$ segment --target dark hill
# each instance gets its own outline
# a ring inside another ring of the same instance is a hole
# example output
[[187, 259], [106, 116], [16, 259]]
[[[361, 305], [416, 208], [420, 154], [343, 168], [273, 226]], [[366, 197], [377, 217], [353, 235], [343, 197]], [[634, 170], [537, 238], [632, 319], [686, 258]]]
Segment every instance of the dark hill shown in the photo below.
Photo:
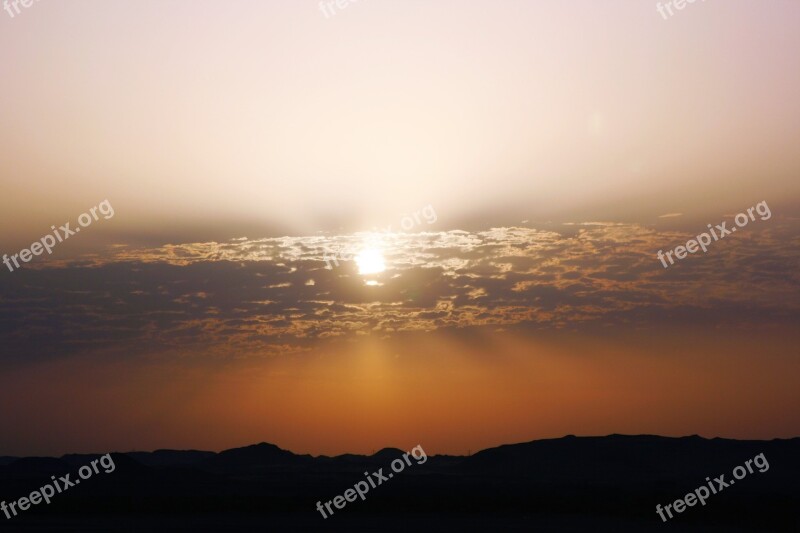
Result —
[[[267, 443], [227, 450], [220, 453], [166, 450], [151, 453], [112, 454], [117, 468], [114, 473], [97, 475], [54, 500], [50, 506], [38, 506], [17, 517], [9, 531], [348, 531], [392, 532], [463, 531], [636, 531], [741, 532], [800, 531], [800, 439], [757, 441], [718, 439], [612, 435], [605, 437], [567, 437], [500, 446], [469, 456], [431, 456], [420, 466], [416, 461], [369, 491], [364, 500], [358, 499], [324, 520], [316, 509], [316, 502], [330, 502], [381, 467], [388, 476], [393, 460], [402, 456], [402, 450], [386, 448], [370, 456], [349, 454], [331, 458], [299, 455]], [[14, 501], [47, 482], [51, 476], [76, 471], [79, 464], [97, 456], [70, 455], [60, 459], [28, 457], [0, 467], [0, 501]], [[757, 470], [709, 498], [706, 505], [690, 507], [666, 524], [655, 514], [656, 505], [670, 504], [722, 474], [730, 482], [733, 469], [763, 453], [770, 468]]]

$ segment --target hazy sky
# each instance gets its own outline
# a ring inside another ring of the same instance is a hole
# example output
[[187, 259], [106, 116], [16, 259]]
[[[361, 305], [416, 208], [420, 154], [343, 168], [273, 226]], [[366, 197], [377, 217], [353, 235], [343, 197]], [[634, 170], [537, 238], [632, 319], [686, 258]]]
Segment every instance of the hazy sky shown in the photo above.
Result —
[[[107, 199], [115, 213], [13, 273], [0, 264], [0, 455], [175, 448], [222, 449], [266, 440], [298, 452], [333, 454], [421, 444], [431, 453], [459, 453], [504, 443], [570, 434], [647, 433], [759, 438], [800, 435], [797, 324], [800, 317], [800, 149], [800, 1], [709, 0], [691, 4], [665, 21], [650, 0], [458, 0], [362, 0], [326, 17], [315, 0], [69, 0], [42, 0], [12, 17], [0, 10], [0, 254], [12, 254]], [[655, 256], [762, 201], [772, 213], [665, 270]], [[374, 251], [385, 259], [385, 272], [365, 276], [351, 259], [326, 270], [325, 251], [346, 254]]]
[[13, 18], [0, 12], [0, 180], [0, 243], [7, 246], [28, 244], [51, 225], [69, 220], [107, 197], [120, 214], [114, 224], [96, 228], [81, 244], [94, 240], [171, 242], [218, 238], [313, 234], [316, 230], [363, 229], [392, 223], [409, 211], [431, 203], [438, 208], [442, 230], [487, 223], [494, 218], [570, 221], [600, 220], [654, 221], [659, 214], [677, 212], [706, 218], [766, 199], [784, 211], [797, 210], [800, 124], [799, 2], [731, 0], [696, 3], [664, 21], [651, 1], [509, 0], [498, 2], [363, 0], [326, 18], [315, 1], [73, 1], [36, 3]]

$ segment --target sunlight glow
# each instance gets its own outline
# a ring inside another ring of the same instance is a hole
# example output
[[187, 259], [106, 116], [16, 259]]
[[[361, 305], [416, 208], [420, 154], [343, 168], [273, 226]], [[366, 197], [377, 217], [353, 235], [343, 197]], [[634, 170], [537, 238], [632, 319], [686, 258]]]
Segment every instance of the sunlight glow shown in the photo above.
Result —
[[385, 271], [385, 263], [381, 252], [375, 249], [366, 249], [357, 256], [355, 260], [358, 266], [359, 274], [364, 275], [379, 273]]

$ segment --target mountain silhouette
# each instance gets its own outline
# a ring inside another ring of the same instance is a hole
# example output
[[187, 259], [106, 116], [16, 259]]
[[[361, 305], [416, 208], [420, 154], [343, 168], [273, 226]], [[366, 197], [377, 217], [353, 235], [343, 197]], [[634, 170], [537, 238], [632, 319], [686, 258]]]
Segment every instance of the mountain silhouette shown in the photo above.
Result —
[[226, 472], [246, 471], [263, 469], [290, 468], [308, 464], [312, 456], [299, 456], [289, 451], [284, 450], [273, 444], [262, 442], [262, 443], [241, 448], [227, 450], [206, 459], [199, 465], [204, 469], [213, 471]]
[[[412, 456], [401, 472], [393, 472], [390, 465], [406, 452], [387, 447], [371, 455], [344, 454], [336, 457], [299, 455], [267, 442], [220, 452], [166, 450], [112, 454], [117, 469], [109, 475], [102, 471], [55, 498], [50, 506], [36, 506], [2, 525], [27, 530], [127, 531], [493, 531], [689, 531], [799, 531], [800, 491], [796, 479], [800, 469], [800, 439], [745, 441], [683, 437], [609, 435], [605, 437], [566, 437], [499, 446], [467, 456], [431, 456], [421, 465]], [[0, 466], [0, 500], [10, 502], [26, 495], [56, 475], [75, 471], [98, 455], [71, 455], [60, 458], [21, 458]], [[688, 508], [665, 525], [656, 513], [656, 505], [668, 505], [722, 474], [730, 481], [733, 469], [762, 453], [770, 466], [762, 472], [758, 469], [707, 500], [706, 505]], [[316, 509], [316, 502], [328, 502], [370, 476], [380, 468], [387, 479], [358, 499], [324, 519]]]

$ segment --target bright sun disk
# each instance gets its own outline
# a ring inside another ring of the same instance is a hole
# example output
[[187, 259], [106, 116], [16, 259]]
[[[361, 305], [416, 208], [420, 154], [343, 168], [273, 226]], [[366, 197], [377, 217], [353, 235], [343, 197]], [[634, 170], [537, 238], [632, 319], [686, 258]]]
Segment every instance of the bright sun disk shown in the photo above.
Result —
[[368, 249], [361, 252], [355, 259], [359, 270], [359, 274], [364, 275], [379, 273], [385, 271], [385, 263], [381, 252], [375, 249]]

